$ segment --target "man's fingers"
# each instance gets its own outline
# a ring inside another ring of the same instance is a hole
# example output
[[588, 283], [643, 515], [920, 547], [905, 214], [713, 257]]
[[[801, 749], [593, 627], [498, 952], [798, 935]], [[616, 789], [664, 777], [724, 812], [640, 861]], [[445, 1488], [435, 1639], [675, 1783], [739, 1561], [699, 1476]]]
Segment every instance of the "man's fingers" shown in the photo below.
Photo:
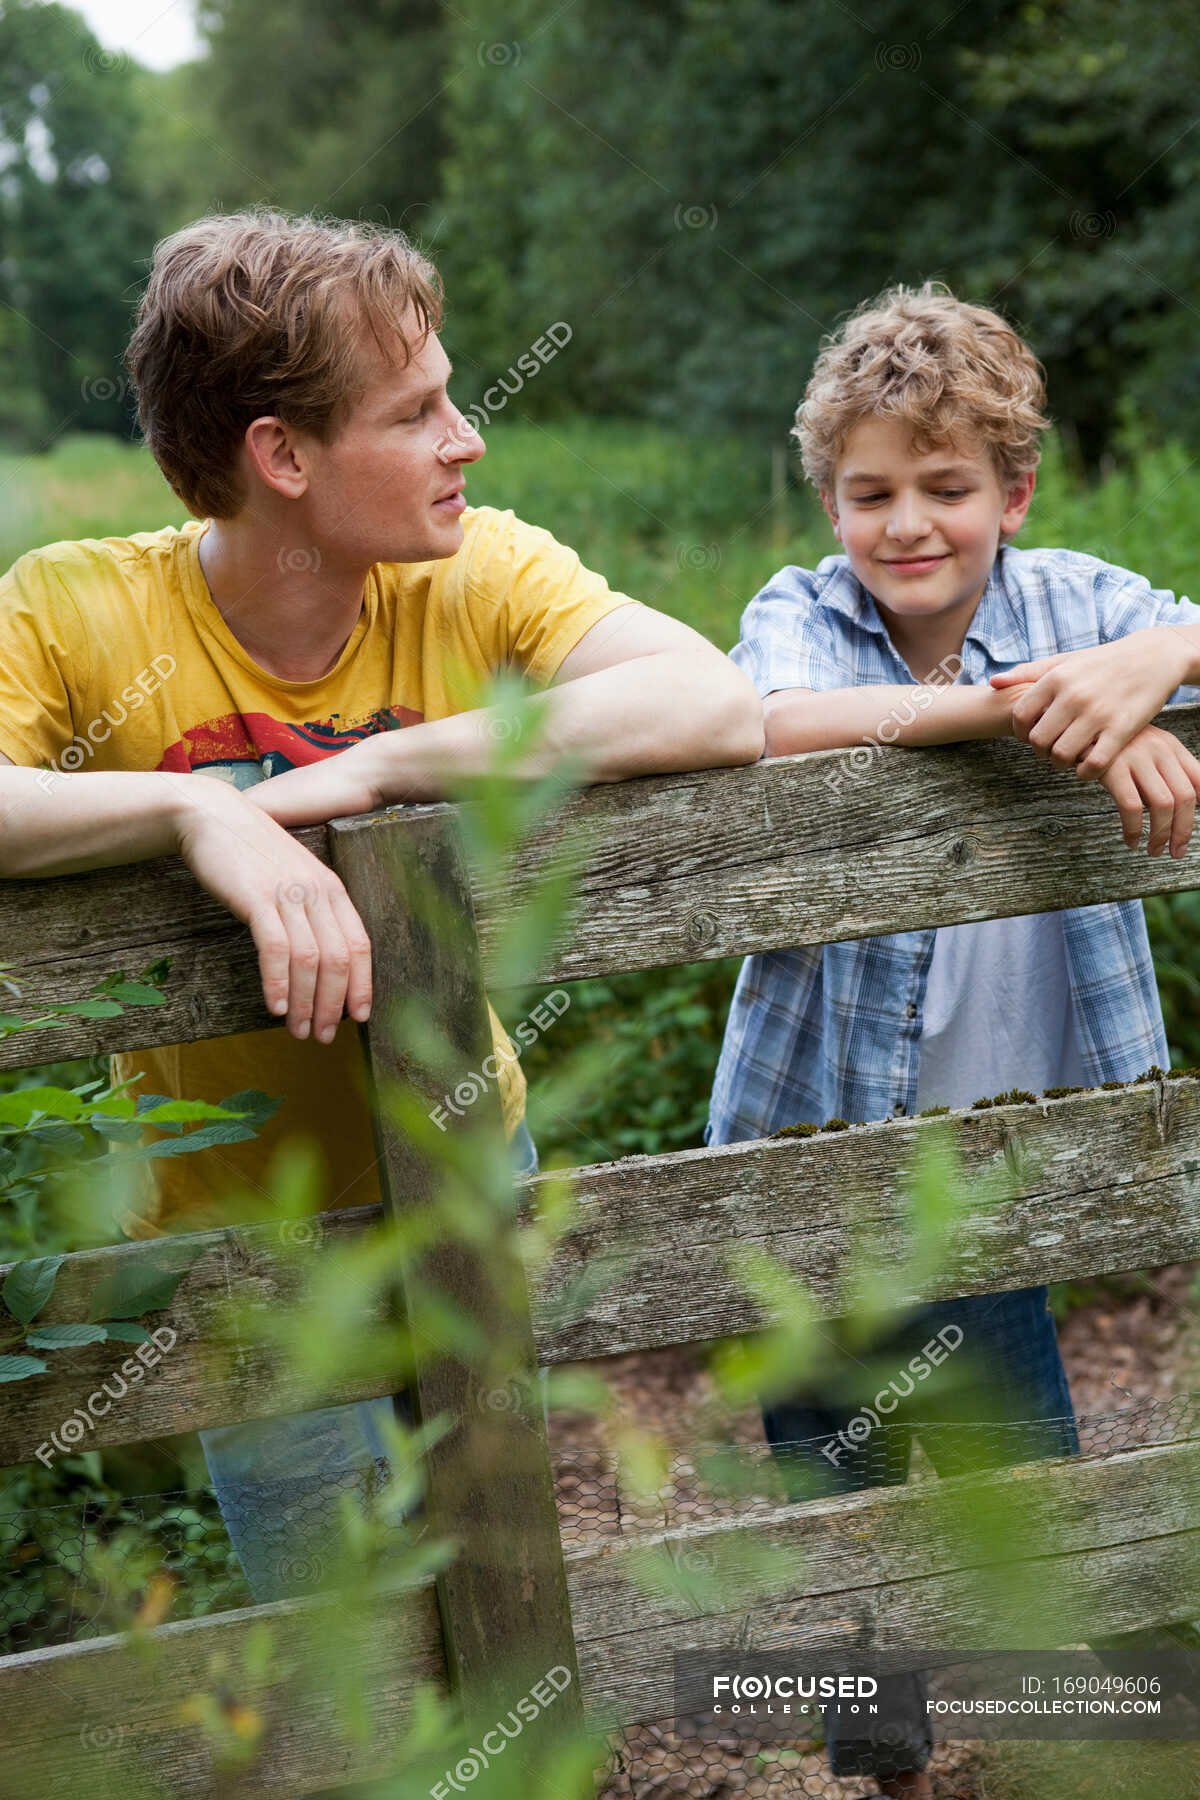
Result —
[[289, 939], [289, 982], [287, 1027], [300, 1040], [309, 1036], [312, 1024], [313, 1006], [321, 960], [319, 945], [309, 917], [308, 907], [315, 901], [316, 885], [312, 881], [295, 880], [280, 884], [277, 893], [279, 914]]
[[278, 1015], [287, 1012], [289, 987], [290, 940], [275, 907], [264, 906], [261, 911], [255, 913], [247, 920], [258, 955], [264, 1000], [269, 1011]]
[[372, 945], [361, 919], [340, 882], [330, 895], [331, 907], [343, 935], [350, 959], [345, 998], [346, 1012], [361, 1022], [369, 1016], [373, 1000]]

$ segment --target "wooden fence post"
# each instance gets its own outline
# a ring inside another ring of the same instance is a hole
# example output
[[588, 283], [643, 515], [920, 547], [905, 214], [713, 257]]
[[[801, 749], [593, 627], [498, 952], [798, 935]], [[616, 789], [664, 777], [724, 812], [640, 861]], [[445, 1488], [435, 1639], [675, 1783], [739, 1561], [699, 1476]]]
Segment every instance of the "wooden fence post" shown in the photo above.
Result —
[[[472, 1715], [505, 1716], [531, 1682], [558, 1668], [571, 1676], [545, 1717], [545, 1728], [554, 1733], [582, 1722], [577, 1661], [526, 1286], [511, 1223], [507, 1217], [489, 1245], [445, 1242], [432, 1247], [402, 1279], [411, 1317], [419, 1314], [422, 1293], [434, 1289], [504, 1347], [514, 1400], [498, 1406], [472, 1363], [416, 1341], [415, 1398], [419, 1419], [449, 1414], [454, 1428], [429, 1452], [426, 1509], [432, 1534], [456, 1539], [461, 1550], [437, 1581], [447, 1660], [452, 1682]], [[373, 1088], [396, 1081], [439, 1103], [446, 1084], [411, 1063], [389, 1032], [389, 1014], [397, 1002], [422, 1004], [450, 1042], [463, 1073], [477, 1071], [493, 1050], [470, 888], [451, 813], [439, 808], [398, 828], [385, 814], [332, 822], [328, 831], [332, 860], [367, 928], [374, 946], [374, 1000], [371, 1017], [362, 1030]], [[385, 1211], [396, 1215], [429, 1199], [434, 1185], [430, 1166], [373, 1103]], [[461, 1121], [449, 1115], [449, 1130], [477, 1127], [482, 1107], [494, 1108], [495, 1140], [500, 1141], [497, 1088], [491, 1084]]]

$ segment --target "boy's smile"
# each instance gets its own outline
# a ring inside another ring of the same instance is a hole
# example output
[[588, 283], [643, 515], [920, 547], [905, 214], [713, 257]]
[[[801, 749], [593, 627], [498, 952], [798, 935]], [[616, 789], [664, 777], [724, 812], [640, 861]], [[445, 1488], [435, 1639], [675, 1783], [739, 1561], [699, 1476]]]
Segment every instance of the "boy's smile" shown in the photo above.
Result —
[[906, 421], [868, 417], [850, 431], [838, 461], [833, 493], [821, 497], [856, 576], [873, 597], [893, 640], [918, 678], [941, 657], [959, 650], [983, 592], [1002, 538], [1020, 528], [1035, 486], [1032, 472], [1005, 489], [987, 448], [977, 443], [939, 444], [918, 455]]

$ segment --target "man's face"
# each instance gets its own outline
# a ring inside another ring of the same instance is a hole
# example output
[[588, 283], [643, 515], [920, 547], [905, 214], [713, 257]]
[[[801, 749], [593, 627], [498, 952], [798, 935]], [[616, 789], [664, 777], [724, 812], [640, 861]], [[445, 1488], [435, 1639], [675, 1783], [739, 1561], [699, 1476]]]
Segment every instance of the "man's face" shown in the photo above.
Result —
[[900, 420], [867, 419], [850, 432], [838, 462], [833, 495], [821, 496], [857, 578], [876, 600], [882, 614], [909, 621], [974, 610], [986, 584], [1002, 535], [1014, 533], [1024, 519], [1033, 491], [1032, 473], [1005, 490], [987, 451], [977, 444], [941, 445], [920, 456], [913, 451], [909, 427]]
[[369, 378], [364, 392], [330, 443], [303, 440], [310, 479], [304, 498], [315, 540], [326, 558], [365, 566], [377, 562], [415, 562], [452, 556], [463, 542], [465, 466], [483, 456], [485, 444], [448, 397], [447, 384], [452, 368], [435, 332], [421, 339], [415, 317], [406, 329], [413, 348], [410, 361], [384, 360], [371, 341], [367, 351]]

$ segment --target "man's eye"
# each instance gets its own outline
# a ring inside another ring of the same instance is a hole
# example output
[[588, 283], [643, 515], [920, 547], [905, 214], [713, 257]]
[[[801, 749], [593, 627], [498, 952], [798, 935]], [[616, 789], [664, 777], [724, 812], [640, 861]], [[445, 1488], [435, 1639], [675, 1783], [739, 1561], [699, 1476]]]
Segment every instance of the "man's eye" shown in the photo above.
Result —
[[949, 499], [955, 499], [964, 497], [969, 490], [961, 488], [945, 488], [939, 491], [942, 498]]

